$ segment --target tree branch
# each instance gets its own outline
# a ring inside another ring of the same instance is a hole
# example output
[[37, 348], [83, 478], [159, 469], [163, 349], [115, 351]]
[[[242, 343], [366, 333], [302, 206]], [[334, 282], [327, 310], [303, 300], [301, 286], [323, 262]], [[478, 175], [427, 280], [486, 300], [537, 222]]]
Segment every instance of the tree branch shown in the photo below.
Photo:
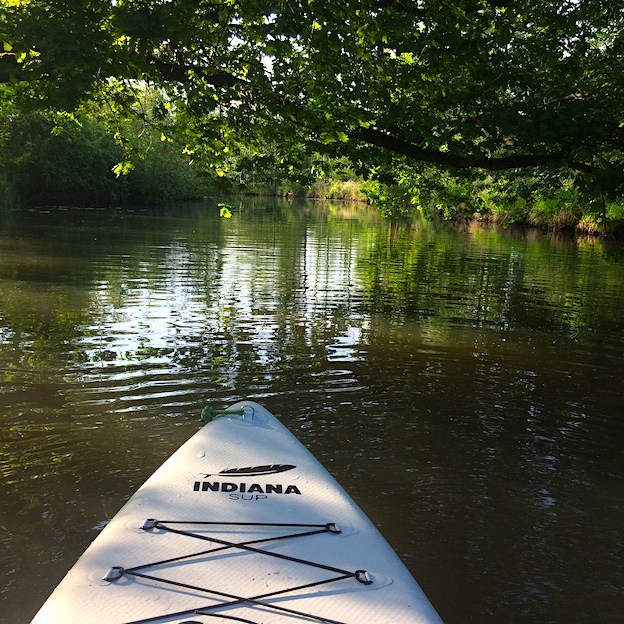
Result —
[[361, 141], [407, 157], [412, 160], [425, 163], [434, 164], [457, 169], [478, 168], [494, 171], [517, 168], [545, 166], [551, 164], [567, 164], [573, 167], [578, 168], [583, 166], [567, 162], [567, 155], [563, 152], [548, 154], [519, 154], [496, 158], [492, 157], [479, 158], [474, 156], [460, 156], [436, 150], [423, 149], [399, 138], [374, 129], [361, 128], [349, 134], [352, 139]]
[[238, 84], [245, 84], [245, 81], [236, 77], [231, 74], [224, 71], [220, 71], [212, 73], [199, 66], [172, 64], [164, 61], [152, 60], [151, 63], [166, 80], [170, 80], [186, 84], [189, 80], [189, 71], [199, 75], [210, 84], [215, 87], [229, 87]]
[[0, 83], [7, 83], [11, 81], [11, 76], [15, 75], [19, 70], [20, 66], [17, 62], [15, 54], [10, 52], [5, 52], [0, 54]]

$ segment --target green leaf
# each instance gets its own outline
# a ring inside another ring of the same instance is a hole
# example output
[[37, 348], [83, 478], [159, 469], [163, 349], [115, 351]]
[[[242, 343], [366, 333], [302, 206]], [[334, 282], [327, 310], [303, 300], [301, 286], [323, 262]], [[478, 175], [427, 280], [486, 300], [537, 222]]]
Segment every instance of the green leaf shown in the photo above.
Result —
[[116, 164], [112, 169], [117, 178], [123, 175], [126, 175], [136, 167], [129, 161], [123, 161]]
[[219, 213], [220, 217], [228, 219], [232, 217], [232, 213], [231, 209], [232, 207], [227, 204], [223, 203], [218, 203], [219, 210], [220, 208]]

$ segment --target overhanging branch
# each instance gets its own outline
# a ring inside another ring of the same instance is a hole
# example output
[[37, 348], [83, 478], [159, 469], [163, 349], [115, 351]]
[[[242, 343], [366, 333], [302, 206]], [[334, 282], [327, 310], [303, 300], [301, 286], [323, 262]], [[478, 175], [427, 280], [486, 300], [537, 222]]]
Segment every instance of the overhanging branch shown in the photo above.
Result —
[[350, 138], [370, 144], [420, 162], [458, 169], [479, 168], [491, 171], [498, 171], [509, 169], [532, 167], [541, 167], [553, 164], [567, 164], [576, 168], [575, 164], [567, 162], [566, 154], [562, 152], [550, 154], [519, 154], [502, 157], [489, 157], [459, 156], [451, 153], [421, 148], [399, 138], [374, 129], [361, 128], [349, 134]]
[[231, 87], [245, 82], [225, 71], [211, 72], [200, 66], [174, 64], [157, 60], [153, 60], [151, 63], [159, 72], [164, 79], [184, 83], [189, 82], [189, 73], [192, 72], [200, 76], [209, 84], [216, 88], [223, 87]]
[[11, 81], [11, 77], [15, 75], [20, 70], [20, 66], [17, 62], [15, 54], [10, 52], [0, 53], [0, 83], [7, 83]]

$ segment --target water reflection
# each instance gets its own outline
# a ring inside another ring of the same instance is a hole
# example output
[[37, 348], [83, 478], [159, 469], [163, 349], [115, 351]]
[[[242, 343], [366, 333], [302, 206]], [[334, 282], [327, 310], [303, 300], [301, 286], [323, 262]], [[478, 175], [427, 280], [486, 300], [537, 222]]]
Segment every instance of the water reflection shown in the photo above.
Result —
[[197, 429], [194, 417], [207, 402], [227, 403], [246, 396], [259, 400], [282, 418], [341, 481], [391, 540], [447, 622], [619, 621], [624, 605], [619, 587], [624, 576], [622, 550], [621, 377], [624, 344], [622, 256], [610, 249], [560, 238], [483, 230], [451, 231], [424, 224], [392, 224], [364, 207], [342, 216], [334, 207], [248, 204], [225, 222], [211, 203], [152, 214], [63, 211], [7, 223], [0, 237], [0, 468], [2, 479], [0, 523], [4, 528], [0, 578], [0, 619], [25, 622], [102, 524], [165, 457]]

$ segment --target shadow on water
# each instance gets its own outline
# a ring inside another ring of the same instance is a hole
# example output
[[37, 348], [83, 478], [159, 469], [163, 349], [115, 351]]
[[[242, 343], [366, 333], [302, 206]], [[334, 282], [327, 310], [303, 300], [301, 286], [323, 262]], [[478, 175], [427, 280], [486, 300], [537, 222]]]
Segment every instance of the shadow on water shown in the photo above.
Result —
[[454, 231], [424, 223], [391, 223], [367, 208], [321, 204], [294, 205], [255, 199], [235, 205], [232, 220], [219, 219], [216, 201], [149, 212], [56, 210], [6, 217], [0, 232], [0, 525], [0, 619], [26, 623], [94, 535], [160, 463], [198, 428], [197, 416], [205, 403], [224, 404], [246, 397], [256, 399], [281, 418], [345, 486], [395, 547], [446, 622], [619, 622], [624, 611], [622, 533], [623, 492], [621, 382], [624, 360], [624, 257], [621, 246], [540, 234], [478, 229]]

